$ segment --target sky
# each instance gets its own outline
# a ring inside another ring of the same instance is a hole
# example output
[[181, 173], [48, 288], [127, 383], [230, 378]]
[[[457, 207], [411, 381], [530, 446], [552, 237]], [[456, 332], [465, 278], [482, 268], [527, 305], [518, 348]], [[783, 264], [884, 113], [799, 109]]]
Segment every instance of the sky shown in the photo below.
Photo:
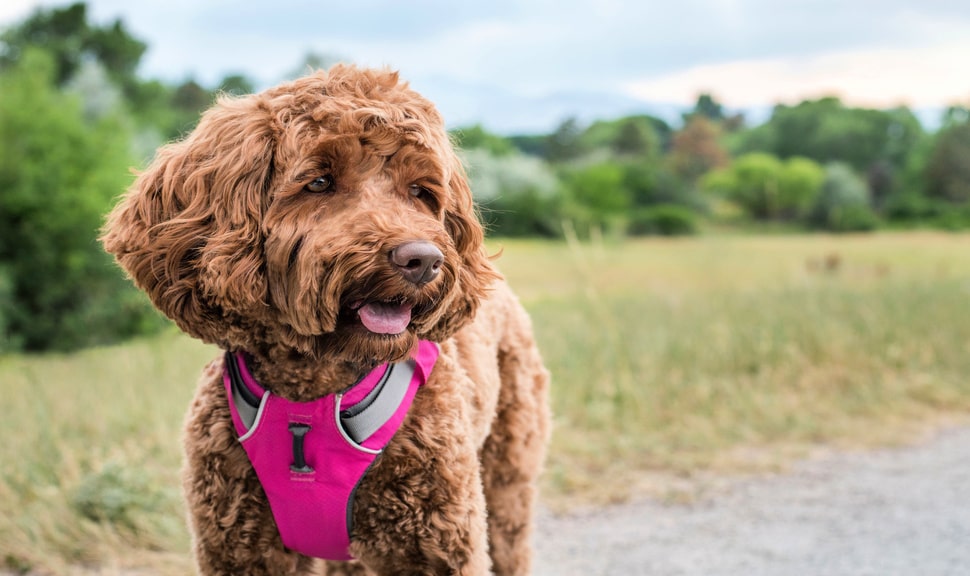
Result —
[[[835, 95], [852, 105], [885, 108], [906, 104], [931, 123], [948, 104], [970, 105], [970, 0], [519, 0], [465, 2], [458, 0], [275, 0], [268, 2], [217, 0], [89, 0], [89, 19], [102, 24], [121, 18], [129, 32], [149, 45], [140, 70], [143, 76], [178, 82], [191, 77], [212, 86], [227, 74], [243, 73], [261, 89], [288, 78], [310, 52], [356, 64], [397, 68], [415, 89], [434, 100], [452, 127], [477, 123], [500, 133], [549, 131], [569, 116], [585, 121], [646, 112], [673, 120], [702, 93], [710, 93], [727, 108], [762, 117], [777, 103], [793, 104], [808, 98]], [[38, 6], [61, 6], [67, 3], [44, 0], [4, 0], [0, 6], [0, 27], [23, 20]]]

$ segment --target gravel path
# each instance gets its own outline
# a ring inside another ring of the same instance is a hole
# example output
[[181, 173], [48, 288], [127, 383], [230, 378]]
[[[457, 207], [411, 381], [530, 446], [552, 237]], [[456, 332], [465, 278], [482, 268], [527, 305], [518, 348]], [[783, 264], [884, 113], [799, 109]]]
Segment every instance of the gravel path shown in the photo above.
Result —
[[722, 494], [688, 505], [644, 501], [561, 516], [542, 513], [536, 535], [535, 576], [605, 575], [804, 576], [929, 576], [970, 575], [970, 429], [948, 430], [924, 445], [909, 448], [833, 455], [798, 465], [789, 474], [741, 481]]

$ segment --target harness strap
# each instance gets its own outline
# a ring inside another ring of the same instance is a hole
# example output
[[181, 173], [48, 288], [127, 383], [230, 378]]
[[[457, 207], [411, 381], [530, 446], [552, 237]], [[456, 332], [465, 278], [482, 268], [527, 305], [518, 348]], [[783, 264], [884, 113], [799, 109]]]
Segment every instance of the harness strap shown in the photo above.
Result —
[[255, 422], [257, 416], [261, 398], [257, 395], [244, 383], [236, 357], [231, 352], [226, 352], [224, 361], [230, 380], [232, 396], [239, 416], [247, 430], [251, 429]]
[[[391, 419], [400, 407], [406, 395], [415, 370], [415, 361], [413, 359], [389, 365], [381, 379], [363, 399], [350, 408], [341, 411], [339, 420], [344, 432], [356, 443], [361, 444]], [[237, 411], [247, 430], [253, 428], [262, 399], [245, 384], [241, 375], [237, 357], [227, 351], [225, 359], [233, 397]]]
[[340, 412], [340, 422], [344, 431], [359, 445], [385, 424], [397, 412], [408, 390], [416, 365], [412, 359], [405, 362], [390, 364], [382, 379], [366, 397], [351, 408]]

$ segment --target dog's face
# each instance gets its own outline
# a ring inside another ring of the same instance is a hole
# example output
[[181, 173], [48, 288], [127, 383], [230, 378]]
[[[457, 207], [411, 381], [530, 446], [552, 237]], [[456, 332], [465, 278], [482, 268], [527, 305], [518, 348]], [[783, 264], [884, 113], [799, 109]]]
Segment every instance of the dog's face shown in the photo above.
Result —
[[203, 116], [197, 128], [184, 141], [163, 147], [108, 219], [102, 242], [158, 307], [189, 334], [232, 350], [282, 345], [316, 358], [363, 363], [403, 358], [419, 338], [443, 340], [468, 321], [496, 274], [484, 251], [482, 229], [475, 216], [470, 190], [438, 113], [430, 103], [398, 81], [395, 73], [339, 67], [242, 99], [223, 99]]

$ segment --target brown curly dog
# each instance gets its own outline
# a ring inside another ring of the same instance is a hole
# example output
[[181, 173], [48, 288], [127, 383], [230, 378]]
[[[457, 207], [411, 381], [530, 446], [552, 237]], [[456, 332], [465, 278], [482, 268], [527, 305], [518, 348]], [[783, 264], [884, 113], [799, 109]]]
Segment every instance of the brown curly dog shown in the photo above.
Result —
[[[267, 494], [240, 439], [227, 389], [231, 362], [221, 357], [206, 367], [186, 419], [184, 491], [200, 574], [528, 574], [536, 483], [548, 438], [547, 375], [537, 351], [528, 317], [490, 262], [466, 177], [435, 107], [390, 71], [338, 66], [255, 95], [220, 99], [185, 140], [163, 146], [108, 218], [101, 241], [153, 303], [185, 332], [243, 358], [247, 371], [266, 392], [289, 402], [306, 403], [343, 392], [384, 363], [407, 361], [424, 341], [435, 342], [440, 353], [429, 376], [417, 389], [403, 422], [360, 479], [345, 512], [352, 562], [320, 561], [285, 546]], [[304, 439], [294, 436], [269, 452], [297, 458]]]

